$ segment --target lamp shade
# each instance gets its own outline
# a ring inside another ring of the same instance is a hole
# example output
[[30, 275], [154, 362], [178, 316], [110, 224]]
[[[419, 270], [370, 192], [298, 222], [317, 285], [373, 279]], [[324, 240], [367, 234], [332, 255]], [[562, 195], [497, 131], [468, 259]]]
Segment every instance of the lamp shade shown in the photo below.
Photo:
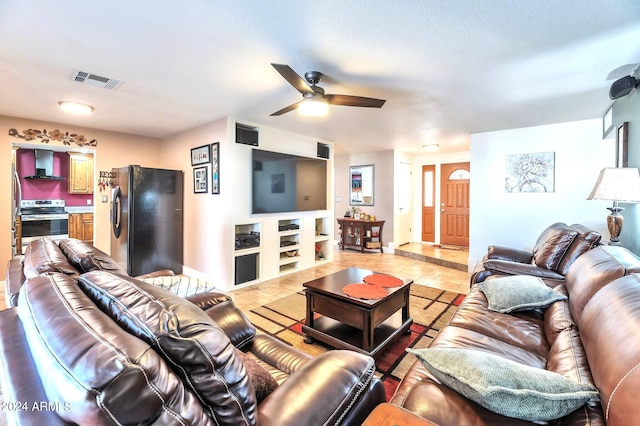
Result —
[[600, 171], [599, 176], [593, 189], [587, 199], [590, 200], [607, 200], [628, 203], [640, 203], [640, 171], [636, 168], [605, 168]]
[[314, 117], [327, 115], [329, 108], [329, 104], [325, 100], [320, 97], [314, 96], [316, 97], [307, 97], [301, 101], [298, 105], [298, 110], [302, 115], [307, 116], [314, 116]]

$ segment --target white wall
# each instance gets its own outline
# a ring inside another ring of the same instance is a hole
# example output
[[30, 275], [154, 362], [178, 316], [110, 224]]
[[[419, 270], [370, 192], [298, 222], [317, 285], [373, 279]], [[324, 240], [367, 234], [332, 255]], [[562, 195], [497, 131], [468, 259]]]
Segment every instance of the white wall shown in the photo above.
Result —
[[[183, 245], [184, 273], [196, 276], [202, 274], [215, 282], [225, 283], [232, 279], [231, 271], [223, 265], [231, 249], [230, 225], [229, 221], [230, 213], [228, 207], [231, 202], [234, 185], [233, 176], [234, 162], [229, 160], [229, 150], [227, 124], [227, 119], [223, 118], [199, 127], [162, 139], [162, 161], [164, 168], [184, 170], [184, 228]], [[220, 194], [211, 194], [211, 174], [210, 165], [208, 171], [209, 189], [208, 193], [193, 194], [193, 168], [191, 164], [190, 149], [208, 144], [220, 141]]]
[[[554, 222], [579, 223], [601, 232], [605, 241], [609, 238], [606, 223], [608, 202], [586, 200], [602, 168], [614, 166], [614, 140], [602, 140], [601, 119], [590, 120], [477, 134], [471, 136], [470, 244], [469, 263], [471, 268], [486, 252], [487, 246], [493, 244], [530, 250], [543, 229]], [[555, 191], [551, 193], [505, 193], [504, 185], [505, 173], [505, 156], [511, 154], [532, 153], [536, 152], [555, 152]]]
[[[342, 218], [349, 208], [350, 192], [350, 181], [349, 170], [350, 166], [374, 165], [374, 206], [361, 206], [360, 210], [368, 214], [374, 214], [377, 220], [385, 220], [382, 235], [384, 248], [393, 243], [394, 223], [394, 151], [379, 151], [375, 152], [349, 154], [335, 157], [335, 176], [336, 180], [335, 189], [335, 219]], [[338, 227], [336, 225], [334, 238], [338, 241]]]

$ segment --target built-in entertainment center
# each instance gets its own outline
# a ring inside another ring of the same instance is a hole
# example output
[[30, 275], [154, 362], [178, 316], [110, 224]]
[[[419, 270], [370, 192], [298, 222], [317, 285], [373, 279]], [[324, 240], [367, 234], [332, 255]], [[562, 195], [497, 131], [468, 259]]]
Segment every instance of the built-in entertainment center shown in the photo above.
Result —
[[261, 282], [328, 262], [333, 259], [333, 162], [330, 143], [305, 136], [247, 123], [236, 123], [235, 142], [231, 148], [238, 165], [237, 177], [247, 176], [249, 185], [248, 200], [238, 194], [237, 214], [232, 218], [233, 254], [233, 280], [228, 290]]

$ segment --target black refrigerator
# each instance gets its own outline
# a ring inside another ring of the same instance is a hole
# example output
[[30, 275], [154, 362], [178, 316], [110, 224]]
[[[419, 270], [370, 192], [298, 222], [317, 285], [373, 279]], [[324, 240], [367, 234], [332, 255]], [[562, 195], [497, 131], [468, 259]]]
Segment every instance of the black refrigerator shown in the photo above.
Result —
[[112, 169], [111, 240], [111, 256], [116, 259], [132, 277], [163, 269], [171, 269], [177, 274], [182, 273], [183, 257], [183, 171], [147, 168], [135, 165]]

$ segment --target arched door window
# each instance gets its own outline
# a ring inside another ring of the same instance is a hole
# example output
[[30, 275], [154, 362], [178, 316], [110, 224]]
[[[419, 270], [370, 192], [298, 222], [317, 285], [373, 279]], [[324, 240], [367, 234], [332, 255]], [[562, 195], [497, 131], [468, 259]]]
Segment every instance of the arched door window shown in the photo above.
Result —
[[449, 180], [469, 180], [470, 178], [470, 173], [468, 170], [464, 169], [457, 169], [452, 172], [451, 172], [449, 176]]

